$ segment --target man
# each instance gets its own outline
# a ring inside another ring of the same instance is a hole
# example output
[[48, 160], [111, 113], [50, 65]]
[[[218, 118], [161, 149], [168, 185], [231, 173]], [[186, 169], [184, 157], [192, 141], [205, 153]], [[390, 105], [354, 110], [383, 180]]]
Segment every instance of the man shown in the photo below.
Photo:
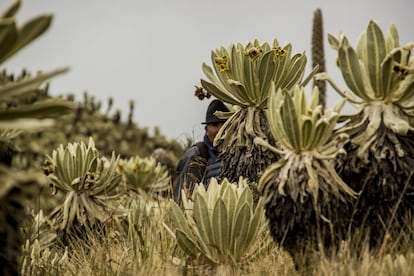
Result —
[[183, 188], [187, 195], [191, 195], [195, 185], [195, 184], [203, 182], [206, 186], [212, 177], [217, 177], [222, 166], [221, 162], [217, 162], [218, 150], [213, 145], [214, 138], [226, 120], [215, 116], [215, 111], [229, 112], [228, 108], [220, 100], [213, 100], [209, 105], [207, 109], [205, 122], [201, 123], [205, 125], [205, 134], [203, 139], [204, 140], [193, 145], [187, 150], [179, 161], [176, 170], [178, 176], [173, 186], [173, 197], [176, 202], [181, 202], [181, 191]]

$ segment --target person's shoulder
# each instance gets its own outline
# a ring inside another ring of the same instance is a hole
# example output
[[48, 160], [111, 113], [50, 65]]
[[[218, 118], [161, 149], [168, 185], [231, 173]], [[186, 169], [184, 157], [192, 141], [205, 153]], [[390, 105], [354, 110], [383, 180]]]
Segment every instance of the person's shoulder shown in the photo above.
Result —
[[198, 145], [197, 147], [197, 143], [195, 144], [194, 144], [187, 149], [183, 155], [183, 158], [190, 158], [195, 157], [200, 155], [200, 151]]
[[177, 171], [179, 171], [183, 170], [184, 167], [188, 166], [190, 162], [200, 156], [200, 154], [199, 150], [196, 145], [192, 145], [186, 150], [179, 160], [177, 164]]

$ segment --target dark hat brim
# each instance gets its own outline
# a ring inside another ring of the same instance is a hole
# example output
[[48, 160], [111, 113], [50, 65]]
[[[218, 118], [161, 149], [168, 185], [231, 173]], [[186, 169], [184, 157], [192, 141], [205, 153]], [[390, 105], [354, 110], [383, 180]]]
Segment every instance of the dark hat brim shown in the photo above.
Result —
[[210, 124], [217, 123], [223, 123], [223, 124], [227, 121], [224, 119], [221, 119], [217, 120], [209, 120], [205, 122], [200, 123], [204, 125]]

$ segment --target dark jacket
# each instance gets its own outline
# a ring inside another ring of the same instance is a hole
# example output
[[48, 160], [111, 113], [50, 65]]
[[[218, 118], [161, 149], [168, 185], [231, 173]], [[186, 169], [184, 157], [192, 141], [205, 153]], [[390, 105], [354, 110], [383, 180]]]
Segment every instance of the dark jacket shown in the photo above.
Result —
[[187, 150], [179, 161], [176, 169], [177, 177], [173, 185], [173, 197], [176, 202], [181, 202], [181, 190], [184, 189], [188, 196], [192, 194], [195, 184], [200, 183], [207, 185], [212, 177], [218, 177], [223, 163], [217, 161], [218, 151], [211, 143], [206, 135], [203, 137], [203, 143], [198, 143], [199, 145], [195, 144]]

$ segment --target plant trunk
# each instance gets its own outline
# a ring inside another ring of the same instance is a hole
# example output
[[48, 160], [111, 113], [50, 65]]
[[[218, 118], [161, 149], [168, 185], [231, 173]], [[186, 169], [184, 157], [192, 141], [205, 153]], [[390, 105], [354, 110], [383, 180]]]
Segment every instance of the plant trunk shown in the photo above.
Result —
[[368, 149], [368, 157], [369, 163], [364, 162], [358, 155], [359, 146], [349, 142], [345, 147], [348, 154], [345, 161], [338, 169], [340, 169], [339, 173], [346, 183], [357, 192], [361, 193], [353, 209], [353, 214], [351, 218], [353, 227], [362, 230], [363, 235], [368, 239], [371, 249], [376, 250], [380, 248], [387, 233], [394, 234], [399, 234], [406, 225], [406, 216], [408, 216], [413, 212], [414, 188], [414, 181], [412, 177], [412, 170], [414, 162], [414, 133], [410, 133], [406, 136], [397, 135], [383, 125], [381, 125], [378, 132], [377, 138]]
[[[296, 269], [301, 269], [305, 265], [309, 265], [308, 255], [313, 251], [323, 254], [330, 255], [338, 249], [341, 241], [345, 239], [349, 222], [344, 218], [347, 211], [347, 198], [343, 195], [341, 199], [336, 197], [325, 188], [328, 186], [323, 178], [319, 176], [319, 186], [318, 197], [316, 201], [310, 193], [307, 184], [309, 177], [305, 169], [292, 171], [288, 181], [291, 181], [285, 185], [285, 195], [278, 193], [278, 173], [275, 174], [274, 180], [274, 184], [263, 197], [269, 199], [265, 206], [265, 214], [269, 222], [270, 232], [274, 241], [282, 246], [286, 251], [290, 253], [295, 263]], [[296, 197], [297, 198], [293, 198], [288, 186], [293, 186], [300, 187]]]
[[[241, 176], [248, 179], [251, 182], [258, 183], [260, 176], [269, 165], [278, 160], [279, 156], [275, 153], [259, 145], [256, 145], [253, 141], [257, 135], [248, 134], [250, 132], [242, 128], [246, 126], [247, 109], [240, 111], [238, 120], [233, 120], [235, 126], [229, 126], [230, 129], [235, 129], [234, 133], [224, 133], [232, 139], [225, 147], [221, 146], [222, 142], [219, 142], [218, 147], [221, 153], [218, 158], [224, 163], [220, 175], [221, 179], [227, 178], [231, 182], [237, 182]], [[273, 137], [270, 132], [266, 116], [264, 110], [260, 109], [255, 109], [255, 121], [257, 125], [253, 127], [264, 134], [271, 144], [275, 144]], [[242, 131], [243, 133], [244, 142], [239, 141], [237, 133]]]

